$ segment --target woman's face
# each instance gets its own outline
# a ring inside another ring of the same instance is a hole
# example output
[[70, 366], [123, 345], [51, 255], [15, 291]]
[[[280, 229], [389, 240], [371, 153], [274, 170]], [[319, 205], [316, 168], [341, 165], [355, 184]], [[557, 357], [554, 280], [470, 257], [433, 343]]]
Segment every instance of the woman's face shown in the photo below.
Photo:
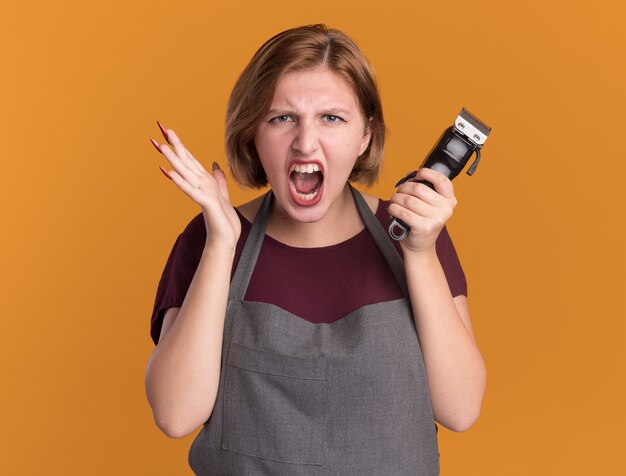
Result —
[[342, 194], [357, 158], [367, 149], [371, 134], [354, 93], [348, 83], [339, 75], [322, 67], [305, 71], [288, 73], [279, 78], [269, 110], [257, 128], [255, 135], [255, 147], [280, 208], [292, 219], [302, 222], [314, 222], [322, 219]]

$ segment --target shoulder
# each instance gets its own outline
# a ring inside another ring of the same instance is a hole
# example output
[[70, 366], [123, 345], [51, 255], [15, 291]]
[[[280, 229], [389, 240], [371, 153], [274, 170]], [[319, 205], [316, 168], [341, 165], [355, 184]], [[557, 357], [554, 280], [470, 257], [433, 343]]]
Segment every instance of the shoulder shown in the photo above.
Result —
[[206, 238], [206, 229], [204, 221], [203, 214], [200, 213], [193, 217], [184, 229], [180, 234], [175, 245], [175, 248], [182, 248], [191, 252], [195, 255], [199, 256], [202, 252]]
[[181, 234], [190, 237], [194, 237], [202, 234], [204, 239], [206, 236], [206, 230], [205, 226], [202, 211], [192, 218]]
[[390, 201], [386, 200], [370, 195], [362, 194], [370, 208], [376, 217], [383, 227], [387, 228], [391, 222], [392, 219], [387, 211]]
[[[377, 216], [380, 211], [381, 205], [383, 202], [383, 200], [375, 196], [360, 192], [362, 196], [372, 212]], [[384, 208], [386, 212], [386, 207], [384, 207]]]
[[[182, 253], [186, 255], [192, 256], [199, 261], [206, 242], [206, 226], [202, 211], [192, 218], [179, 236], [174, 247], [178, 254]], [[236, 211], [242, 225], [241, 234], [238, 244], [239, 251], [249, 232], [251, 225], [263, 199], [263, 195], [235, 208]]]
[[387, 229], [392, 219], [389, 215], [387, 211], [390, 201], [388, 200], [384, 200], [378, 197], [359, 191], [361, 195], [372, 212], [383, 227]]
[[[180, 235], [179, 239], [191, 245], [195, 244], [199, 244], [203, 246], [206, 240], [206, 226], [204, 220], [203, 213], [201, 212], [192, 218]], [[252, 200], [234, 208], [235, 209], [244, 229], [248, 229], [261, 205], [264, 195], [262, 195]]]
[[265, 195], [265, 193], [254, 199], [235, 208], [241, 217], [245, 218], [248, 222], [252, 223], [259, 209]]
[[[391, 224], [393, 218], [387, 211], [390, 204], [390, 200], [385, 200], [375, 197], [362, 194], [375, 215], [377, 219], [384, 229], [387, 230]], [[436, 246], [438, 254], [455, 253], [453, 245], [446, 225], [444, 226], [439, 235], [436, 242]], [[403, 251], [399, 241], [394, 240], [390, 239], [402, 257]]]

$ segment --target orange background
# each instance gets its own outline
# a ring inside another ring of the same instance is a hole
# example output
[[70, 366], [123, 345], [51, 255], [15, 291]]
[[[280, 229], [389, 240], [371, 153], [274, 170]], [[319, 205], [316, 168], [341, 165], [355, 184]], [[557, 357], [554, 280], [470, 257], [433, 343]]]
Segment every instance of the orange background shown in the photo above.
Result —
[[[148, 136], [160, 139], [155, 119], [176, 130], [193, 153], [205, 163], [224, 162], [222, 141], [225, 106], [232, 85], [256, 48], [271, 35], [295, 25], [324, 22], [353, 36], [375, 66], [390, 131], [383, 176], [372, 192], [389, 198], [395, 180], [417, 165], [464, 105], [494, 128], [476, 175], [455, 180], [459, 205], [449, 226], [469, 281], [469, 298], [476, 334], [488, 367], [488, 387], [480, 421], [465, 434], [440, 431], [442, 475], [626, 474], [624, 426], [626, 413], [623, 288], [624, 282], [624, 191], [626, 167], [624, 148], [626, 9], [621, 0], [526, 2], [469, 1], [421, 2], [318, 1], [314, 2], [136, 1], [60, 2], [28, 1], [2, 6], [0, 103], [2, 236], [1, 412], [0, 473], [14, 475], [190, 474], [185, 458], [193, 437], [171, 441], [155, 428], [144, 392], [144, 368], [154, 346], [149, 337], [149, 319], [158, 280], [176, 236], [200, 209], [162, 176], [156, 165], [165, 163], [148, 142]], [[231, 195], [237, 204], [256, 195], [231, 183]]]

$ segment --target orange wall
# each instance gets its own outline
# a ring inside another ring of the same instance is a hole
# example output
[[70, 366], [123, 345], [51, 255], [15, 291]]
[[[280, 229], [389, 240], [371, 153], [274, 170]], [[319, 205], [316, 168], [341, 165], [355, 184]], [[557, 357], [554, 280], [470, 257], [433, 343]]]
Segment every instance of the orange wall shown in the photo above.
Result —
[[[3, 6], [0, 104], [2, 207], [2, 301], [0, 473], [15, 475], [189, 474], [185, 455], [193, 437], [169, 441], [154, 426], [143, 388], [144, 367], [154, 346], [149, 338], [149, 317], [160, 272], [176, 236], [199, 209], [160, 174], [157, 164], [165, 164], [147, 140], [159, 137], [155, 119], [175, 129], [200, 160], [224, 162], [222, 139], [225, 102], [236, 77], [254, 51], [266, 38], [288, 27], [323, 21], [354, 36], [373, 63], [380, 83], [390, 132], [384, 173], [372, 192], [388, 198], [395, 180], [417, 164], [464, 105], [494, 128], [476, 175], [455, 180], [459, 205], [449, 225], [467, 275], [474, 327], [488, 366], [488, 388], [480, 421], [467, 433], [440, 432], [443, 475], [625, 474], [623, 427], [626, 422], [623, 286], [624, 282], [624, 198], [626, 158], [620, 137], [624, 136], [626, 9], [620, 0], [587, 2], [405, 1], [228, 2], [222, 1], [39, 1]], [[238, 204], [255, 194], [231, 185], [231, 195]]]

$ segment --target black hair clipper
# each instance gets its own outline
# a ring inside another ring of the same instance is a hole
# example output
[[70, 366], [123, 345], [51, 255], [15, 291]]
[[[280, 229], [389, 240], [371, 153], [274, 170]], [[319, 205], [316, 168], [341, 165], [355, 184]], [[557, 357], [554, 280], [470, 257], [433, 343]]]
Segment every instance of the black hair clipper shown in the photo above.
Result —
[[[476, 158], [466, 173], [472, 176], [480, 160], [480, 152], [491, 130], [492, 129], [470, 113], [467, 109], [463, 108], [456, 119], [454, 125], [445, 130], [438, 142], [428, 155], [420, 167], [427, 167], [444, 174], [451, 180], [458, 175], [465, 166], [472, 155], [476, 152]], [[388, 230], [391, 237], [399, 241], [404, 239], [409, 234], [409, 227], [399, 219], [394, 218], [390, 225]], [[414, 178], [418, 171], [414, 171], [400, 180], [395, 186], [397, 188], [403, 183]], [[433, 185], [426, 180], [419, 181], [434, 189]]]

